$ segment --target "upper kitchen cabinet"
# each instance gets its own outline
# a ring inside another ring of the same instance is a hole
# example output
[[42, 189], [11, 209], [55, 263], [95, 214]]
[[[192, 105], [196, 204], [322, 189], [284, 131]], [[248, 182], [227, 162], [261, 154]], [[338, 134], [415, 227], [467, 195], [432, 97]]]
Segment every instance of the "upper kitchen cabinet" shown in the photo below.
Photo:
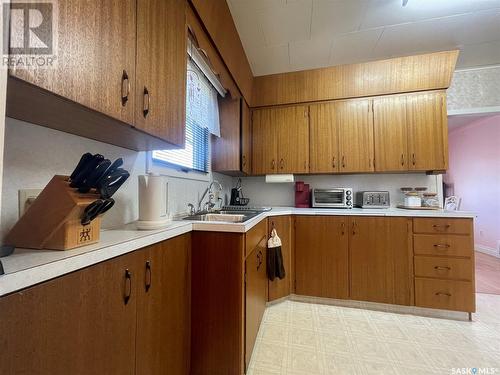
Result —
[[445, 171], [448, 167], [448, 131], [447, 124], [446, 93], [443, 91], [431, 92], [413, 94], [407, 96], [407, 109], [409, 157], [409, 169], [416, 171]]
[[140, 0], [137, 4], [137, 61], [135, 126], [139, 129], [175, 145], [183, 147], [185, 139], [186, 71], [187, 58], [186, 31], [186, 5], [184, 0]]
[[251, 111], [248, 105], [244, 99], [242, 100], [241, 115], [241, 169], [243, 173], [248, 175], [252, 173], [252, 128]]
[[[184, 137], [186, 57], [185, 2], [180, 0], [154, 0], [90, 1], [66, 0], [58, 2], [57, 23], [57, 44], [54, 44], [55, 66], [48, 67], [11, 68], [7, 92], [7, 116], [96, 140], [138, 151], [170, 148], [184, 145]], [[11, 55], [19, 52], [11, 47]]]
[[110, 1], [92, 0], [88, 1], [74, 0], [58, 1], [58, 25], [57, 32], [58, 48], [54, 51], [57, 58], [55, 67], [39, 68], [34, 66], [11, 69], [10, 75], [101, 113], [129, 124], [133, 124], [135, 99], [133, 95], [135, 88], [136, 30], [136, 0]]
[[335, 115], [335, 104], [334, 102], [312, 105], [309, 107], [310, 115], [310, 173], [334, 173], [339, 171], [339, 133], [338, 126]]
[[339, 129], [339, 144], [340, 172], [347, 173], [374, 172], [374, 152], [373, 129], [372, 101], [367, 99], [360, 100], [351, 100], [339, 101], [335, 103], [335, 116]]
[[309, 112], [307, 106], [301, 105], [276, 108], [270, 108], [254, 110], [252, 116], [253, 120], [252, 122], [253, 140], [252, 145], [253, 161], [253, 174], [309, 173]]
[[409, 167], [408, 164], [408, 136], [406, 116], [406, 96], [388, 96], [374, 98], [373, 103], [375, 152], [376, 168], [377, 171], [407, 171]]

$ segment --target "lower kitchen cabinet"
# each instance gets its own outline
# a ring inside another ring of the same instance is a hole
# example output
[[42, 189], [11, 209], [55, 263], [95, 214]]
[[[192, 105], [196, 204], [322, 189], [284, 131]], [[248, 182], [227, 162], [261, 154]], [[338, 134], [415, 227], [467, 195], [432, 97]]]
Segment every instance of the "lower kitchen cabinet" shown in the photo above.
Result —
[[269, 226], [268, 230], [269, 234], [273, 228], [276, 229], [277, 233], [281, 240], [282, 244], [281, 250], [283, 258], [283, 262], [285, 270], [285, 278], [281, 279], [277, 278], [273, 281], [269, 280], [268, 285], [268, 300], [271, 301], [279, 299], [290, 295], [293, 290], [294, 272], [293, 265], [294, 267], [293, 252], [293, 218], [290, 216], [276, 216], [268, 219]]
[[[2, 350], [0, 365], [0, 374], [74, 375], [83, 374], [160, 374], [166, 373], [184, 375], [189, 373], [186, 353], [189, 349], [189, 321], [185, 318], [179, 318], [181, 314], [189, 314], [189, 295], [185, 293], [187, 285], [180, 285], [189, 278], [190, 235], [185, 235], [75, 272], [10, 295], [0, 299], [0, 346]], [[151, 272], [146, 270], [146, 259], [150, 260]]]
[[348, 236], [347, 230], [348, 218], [340, 216], [296, 216], [295, 221], [295, 293], [301, 295], [345, 299], [349, 297]]
[[383, 303], [411, 305], [411, 284], [410, 261], [412, 260], [408, 234], [409, 219], [405, 218], [379, 217], [351, 217], [349, 232], [350, 288], [350, 299]]

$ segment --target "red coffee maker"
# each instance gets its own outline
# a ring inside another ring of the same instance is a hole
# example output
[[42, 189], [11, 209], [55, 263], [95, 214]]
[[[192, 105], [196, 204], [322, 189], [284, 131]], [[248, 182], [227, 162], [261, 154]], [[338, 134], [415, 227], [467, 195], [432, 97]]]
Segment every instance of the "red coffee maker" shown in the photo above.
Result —
[[311, 194], [310, 185], [306, 184], [302, 181], [297, 181], [295, 185], [295, 207], [298, 208], [310, 208], [311, 206]]

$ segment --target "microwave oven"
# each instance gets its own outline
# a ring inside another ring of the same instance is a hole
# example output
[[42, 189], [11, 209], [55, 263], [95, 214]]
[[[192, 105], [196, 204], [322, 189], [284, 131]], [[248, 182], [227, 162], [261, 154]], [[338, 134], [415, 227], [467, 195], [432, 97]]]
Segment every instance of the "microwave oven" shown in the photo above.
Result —
[[313, 207], [324, 208], [353, 208], [353, 190], [350, 188], [333, 188], [329, 189], [314, 189], [312, 203]]

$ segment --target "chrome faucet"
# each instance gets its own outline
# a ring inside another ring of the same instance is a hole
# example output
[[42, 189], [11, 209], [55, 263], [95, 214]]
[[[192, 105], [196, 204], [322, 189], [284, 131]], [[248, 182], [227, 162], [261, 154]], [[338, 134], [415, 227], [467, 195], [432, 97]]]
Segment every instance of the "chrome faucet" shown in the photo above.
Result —
[[[204, 210], [209, 212], [215, 207], [217, 203], [213, 201], [215, 200], [216, 195], [213, 190], [213, 186], [216, 185], [219, 193], [223, 190], [223, 187], [217, 180], [213, 180], [209, 185], [202, 195], [198, 203], [196, 211], [193, 204], [187, 204], [190, 209], [190, 214], [191, 216], [198, 213], [202, 212], [202, 203], [207, 195], [208, 193], [208, 200], [203, 206]], [[223, 199], [218, 195], [217, 201], [222, 202]]]

